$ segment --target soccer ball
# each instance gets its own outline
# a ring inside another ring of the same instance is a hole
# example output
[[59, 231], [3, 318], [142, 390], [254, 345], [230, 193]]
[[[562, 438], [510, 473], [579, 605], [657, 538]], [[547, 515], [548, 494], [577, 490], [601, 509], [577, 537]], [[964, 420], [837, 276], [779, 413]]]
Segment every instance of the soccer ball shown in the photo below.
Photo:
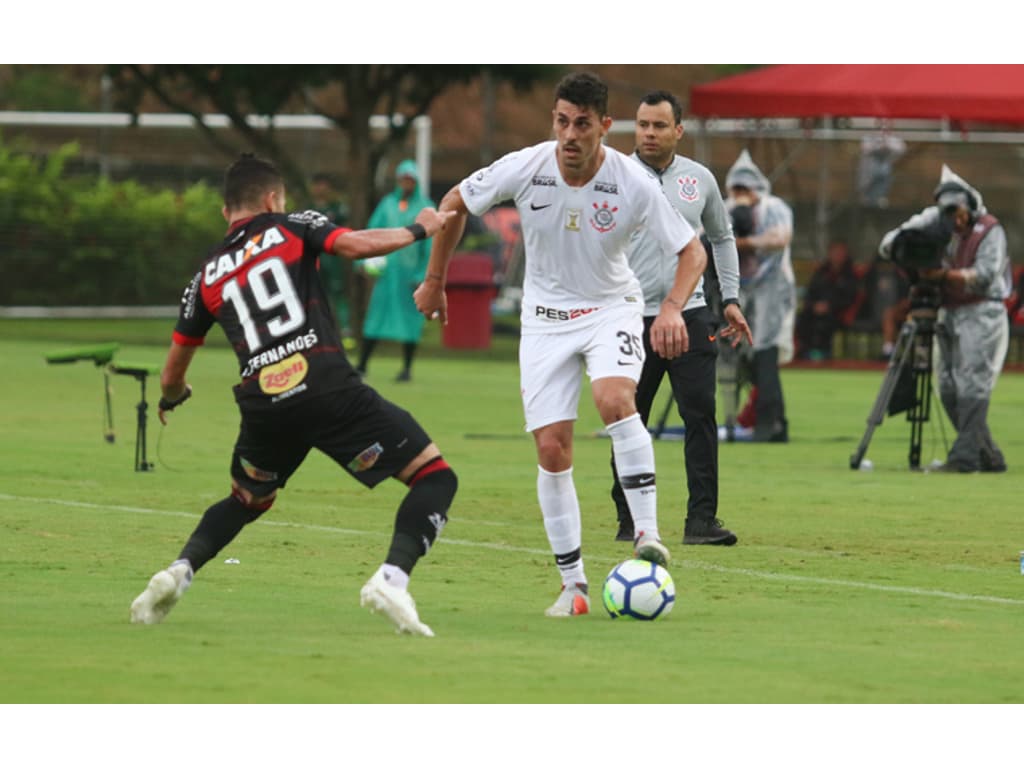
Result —
[[603, 605], [612, 618], [626, 617], [642, 620], [653, 620], [669, 614], [675, 602], [675, 587], [672, 577], [664, 568], [657, 564], [637, 559], [630, 559], [616, 565], [607, 576], [603, 590]]

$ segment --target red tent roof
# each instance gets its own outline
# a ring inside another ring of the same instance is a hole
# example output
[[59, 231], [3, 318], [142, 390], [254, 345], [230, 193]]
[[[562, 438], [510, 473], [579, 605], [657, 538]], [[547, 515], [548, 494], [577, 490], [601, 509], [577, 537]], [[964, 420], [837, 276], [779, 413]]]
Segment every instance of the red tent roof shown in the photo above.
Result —
[[1024, 65], [865, 65], [773, 65], [691, 88], [690, 111], [699, 117], [799, 117], [846, 116], [939, 119], [1024, 125]]

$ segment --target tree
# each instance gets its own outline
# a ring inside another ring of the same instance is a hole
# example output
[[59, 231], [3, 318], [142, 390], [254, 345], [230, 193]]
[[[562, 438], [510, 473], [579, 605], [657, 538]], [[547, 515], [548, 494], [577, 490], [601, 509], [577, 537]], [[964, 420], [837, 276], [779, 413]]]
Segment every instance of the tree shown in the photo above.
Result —
[[[150, 94], [172, 110], [194, 116], [198, 129], [230, 159], [237, 150], [199, 119], [204, 111], [223, 113], [254, 151], [273, 160], [286, 177], [290, 188], [305, 195], [308, 176], [277, 139], [273, 130], [256, 129], [246, 121], [249, 114], [272, 116], [288, 111], [309, 111], [327, 118], [348, 137], [352, 224], [365, 225], [375, 196], [371, 181], [378, 163], [396, 146], [404, 142], [415, 118], [427, 114], [433, 101], [450, 85], [469, 82], [488, 71], [494, 80], [510, 83], [518, 90], [525, 90], [538, 81], [553, 77], [559, 68], [549, 65], [449, 65], [443, 66], [400, 64], [325, 65], [135, 65], [109, 65], [108, 70], [115, 83], [115, 96], [119, 108], [137, 114], [144, 95]], [[387, 131], [375, 135], [368, 126], [371, 115], [388, 115]]]

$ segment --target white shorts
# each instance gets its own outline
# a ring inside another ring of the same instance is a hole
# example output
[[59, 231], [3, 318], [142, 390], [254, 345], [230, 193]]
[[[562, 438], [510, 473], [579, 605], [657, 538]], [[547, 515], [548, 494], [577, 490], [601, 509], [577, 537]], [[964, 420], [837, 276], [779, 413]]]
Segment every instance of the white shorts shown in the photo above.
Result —
[[581, 374], [584, 369], [591, 381], [608, 377], [626, 377], [638, 382], [643, 366], [645, 354], [642, 340], [643, 320], [641, 307], [624, 306], [602, 309], [585, 326], [575, 330], [556, 333], [531, 333], [522, 336], [519, 350], [521, 393], [525, 417], [525, 428], [528, 433], [554, 422], [576, 420], [581, 386]]

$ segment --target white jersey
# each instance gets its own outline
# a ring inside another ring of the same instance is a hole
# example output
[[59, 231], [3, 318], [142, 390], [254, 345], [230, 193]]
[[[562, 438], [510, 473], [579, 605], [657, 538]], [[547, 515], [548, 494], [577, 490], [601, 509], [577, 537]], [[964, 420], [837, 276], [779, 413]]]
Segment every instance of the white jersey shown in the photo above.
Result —
[[525, 248], [525, 271], [521, 323], [523, 333], [571, 331], [587, 323], [590, 314], [608, 306], [632, 304], [642, 313], [643, 301], [640, 285], [626, 259], [631, 234], [644, 229], [668, 252], [678, 253], [696, 236], [692, 228], [667, 202], [655, 177], [625, 155], [606, 145], [604, 161], [594, 177], [583, 187], [571, 187], [562, 179], [557, 162], [555, 141], [548, 141], [507, 155], [462, 181], [459, 187], [465, 205], [473, 215], [480, 215], [499, 202], [512, 199], [519, 210]]

